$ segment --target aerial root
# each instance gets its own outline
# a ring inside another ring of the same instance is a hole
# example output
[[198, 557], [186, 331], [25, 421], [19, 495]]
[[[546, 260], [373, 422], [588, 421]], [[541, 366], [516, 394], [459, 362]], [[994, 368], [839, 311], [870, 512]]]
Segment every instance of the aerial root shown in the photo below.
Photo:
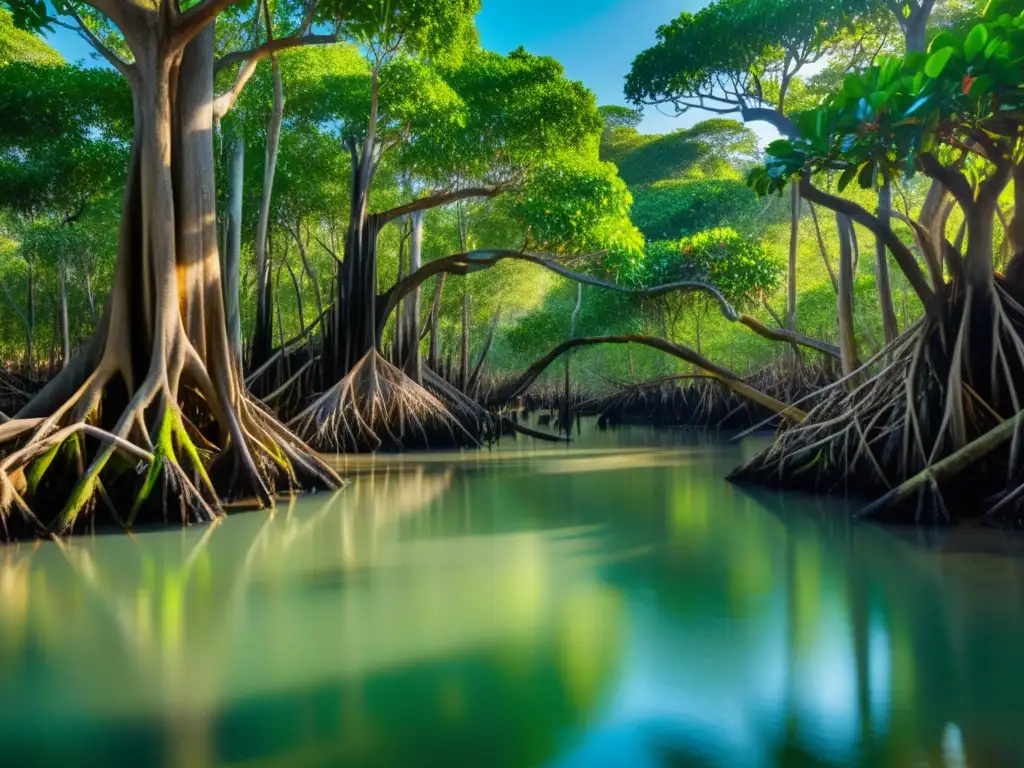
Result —
[[[873, 518], [950, 522], [952, 514], [982, 514], [1005, 521], [1019, 516], [1024, 492], [1024, 465], [1021, 448], [1024, 435], [1020, 394], [1024, 389], [1024, 309], [1004, 286], [997, 284], [989, 302], [981, 302], [968, 290], [945, 327], [935, 323], [917, 324], [902, 335], [872, 369], [867, 364], [844, 384], [826, 391], [802, 424], [782, 426], [772, 445], [734, 473], [736, 480], [830, 492], [855, 490], [876, 494], [878, 499], [861, 513]], [[1006, 488], [977, 510], [976, 488], [981, 474], [985, 482]], [[970, 466], [975, 494], [957, 481]]]
[[419, 385], [375, 351], [371, 351], [358, 362], [346, 376], [295, 417], [288, 425], [308, 444], [325, 451], [352, 452], [383, 450], [398, 450], [412, 446], [425, 447], [439, 447], [477, 445], [478, 441], [455, 415], [431, 393]]

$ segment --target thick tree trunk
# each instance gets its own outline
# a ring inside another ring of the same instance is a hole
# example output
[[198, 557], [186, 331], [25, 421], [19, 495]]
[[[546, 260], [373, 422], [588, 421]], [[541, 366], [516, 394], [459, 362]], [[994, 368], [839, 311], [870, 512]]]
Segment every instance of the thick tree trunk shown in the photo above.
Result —
[[855, 236], [850, 218], [838, 213], [836, 217], [839, 237], [840, 257], [837, 298], [837, 308], [839, 341], [843, 376], [849, 376], [861, 366], [857, 352], [856, 336], [854, 318], [854, 285], [855, 277], [853, 269], [853, 246], [852, 241]]
[[[149, 520], [168, 520], [168, 500], [180, 501], [181, 520], [215, 518], [222, 496], [252, 495], [262, 502], [272, 501], [275, 484], [335, 486], [339, 478], [286, 429], [249, 399], [237, 377], [227, 337], [216, 230], [213, 149], [213, 27], [208, 24], [182, 51], [174, 48], [167, 18], [139, 11], [138, 26], [125, 31], [136, 60], [129, 74], [135, 109], [135, 132], [125, 193], [114, 283], [103, 320], [84, 350], [0, 432], [0, 441], [20, 440], [24, 446], [0, 459], [0, 515], [17, 508], [28, 531], [69, 532], [94, 511], [101, 496], [111, 521], [129, 528], [143, 512]], [[68, 494], [68, 471], [46, 473], [58, 447], [69, 440], [77, 458], [64, 467], [80, 478]], [[148, 469], [143, 476], [106, 467], [116, 451]], [[33, 517], [26, 501], [34, 506], [47, 517]], [[19, 482], [27, 470], [32, 484]]]
[[255, 249], [257, 274], [257, 302], [256, 323], [253, 340], [251, 367], [256, 368], [269, 358], [273, 348], [273, 318], [272, 293], [269, 287], [271, 267], [269, 261], [268, 249], [270, 214], [273, 184], [276, 168], [284, 107], [283, 87], [276, 55], [272, 60], [273, 74], [273, 106], [267, 129], [266, 154]]
[[[890, 344], [898, 337], [899, 329], [893, 302], [888, 257], [888, 251], [884, 238], [878, 237], [876, 241], [876, 284], [880, 308], [882, 315], [884, 336], [886, 345]], [[892, 203], [890, 182], [886, 181], [880, 188], [878, 192], [878, 206], [877, 217], [885, 227], [891, 227], [891, 209]]]
[[229, 189], [225, 244], [225, 248], [222, 259], [225, 310], [227, 317], [227, 332], [233, 356], [240, 368], [242, 360], [242, 345], [240, 315], [240, 284], [241, 262], [242, 218], [243, 208], [245, 139], [240, 133], [233, 139], [228, 175]]
[[794, 333], [797, 329], [797, 267], [799, 240], [799, 227], [801, 200], [799, 185], [793, 183], [791, 187], [791, 224], [787, 279], [788, 302], [787, 307], [787, 330]]

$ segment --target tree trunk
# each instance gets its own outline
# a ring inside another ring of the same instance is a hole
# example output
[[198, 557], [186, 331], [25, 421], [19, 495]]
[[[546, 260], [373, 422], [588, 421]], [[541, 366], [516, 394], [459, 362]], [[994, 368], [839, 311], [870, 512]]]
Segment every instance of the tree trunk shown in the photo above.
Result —
[[[418, 286], [405, 300], [405, 314], [406, 336], [408, 351], [405, 363], [405, 371], [417, 384], [422, 385], [422, 360], [421, 356], [419, 323], [420, 311], [420, 290]], [[409, 252], [409, 273], [414, 274], [422, 265], [422, 255], [424, 211], [417, 211], [412, 214], [412, 229]]]
[[[562, 423], [568, 437], [571, 433], [570, 381], [571, 377], [570, 365], [571, 353], [567, 353], [565, 358], [564, 381], [564, 397]], [[569, 333], [569, 341], [575, 339], [577, 321], [582, 309], [583, 295], [583, 283], [577, 283], [577, 302], [571, 315]], [[661, 318], [663, 329], [663, 337], [667, 339], [667, 335], [664, 331], [665, 320], [664, 305], [662, 302]]]
[[[275, 484], [337, 486], [337, 476], [287, 430], [248, 397], [233, 366], [226, 328], [215, 215], [213, 136], [213, 24], [208, 24], [183, 48], [176, 48], [168, 17], [139, 8], [125, 32], [136, 61], [128, 73], [134, 101], [135, 129], [124, 199], [114, 282], [103, 319], [84, 350], [15, 417], [12, 428], [0, 431], [0, 441], [19, 439], [25, 447], [6, 455], [0, 464], [0, 512], [22, 509], [22, 524], [32, 532], [68, 532], [100, 510], [121, 526], [130, 527], [141, 513], [150, 521], [168, 520], [169, 509], [180, 510], [181, 521], [214, 519], [224, 496], [250, 495], [262, 503], [272, 502]], [[42, 472], [23, 502], [11, 482], [50, 447], [72, 439], [85, 470], [71, 460], [62, 472]], [[115, 451], [148, 468], [144, 474], [105, 469]], [[84, 428], [94, 439], [90, 444], [77, 440]], [[24, 512], [36, 500], [36, 518]], [[96, 507], [100, 495], [114, 504]], [[69, 494], [69, 477], [78, 478]]]
[[[876, 285], [883, 323], [884, 336], [886, 345], [891, 344], [899, 334], [899, 329], [894, 307], [892, 293], [888, 259], [888, 252], [885, 242], [881, 237], [876, 237]], [[878, 192], [878, 206], [877, 217], [885, 227], [891, 227], [891, 185], [889, 181], [884, 181]]]
[[461, 322], [461, 338], [460, 353], [459, 376], [459, 388], [465, 390], [469, 379], [470, 361], [469, 357], [470, 353], [470, 296], [468, 290], [464, 290], [463, 296]]
[[34, 375], [35, 367], [34, 335], [36, 310], [35, 305], [35, 275], [33, 262], [29, 260], [27, 278], [27, 311], [26, 334], [26, 354], [27, 372], [29, 376]]
[[788, 296], [787, 319], [787, 330], [793, 332], [797, 331], [797, 267], [799, 236], [799, 226], [801, 203], [799, 185], [793, 183], [791, 187], [791, 203], [792, 209], [787, 281]]
[[273, 106], [267, 129], [266, 156], [255, 249], [257, 273], [257, 302], [256, 323], [253, 341], [251, 367], [256, 368], [269, 358], [273, 348], [273, 319], [272, 296], [269, 286], [270, 278], [270, 266], [267, 252], [272, 191], [278, 153], [284, 106], [283, 86], [276, 55], [272, 58], [273, 78]]
[[435, 284], [435, 290], [432, 305], [430, 320], [430, 337], [428, 351], [428, 365], [435, 370], [439, 370], [440, 362], [440, 348], [439, 325], [443, 291], [446, 280], [447, 274], [443, 273], [438, 278]]
[[91, 276], [91, 272], [87, 271], [85, 273], [85, 285], [90, 314], [90, 318], [94, 329], [98, 321], [96, 306], [95, 297], [92, 287]]
[[58, 289], [59, 311], [59, 326], [61, 341], [62, 367], [66, 367], [70, 360], [70, 340], [66, 285], [66, 267], [63, 257], [58, 261]]
[[839, 238], [840, 256], [837, 298], [837, 307], [839, 342], [843, 375], [848, 376], [861, 367], [857, 352], [854, 318], [854, 293], [855, 277], [853, 269], [853, 241], [854, 233], [852, 223], [849, 218], [841, 214], [836, 214]]
[[225, 310], [227, 317], [227, 332], [233, 356], [240, 369], [242, 360], [242, 346], [240, 316], [240, 291], [241, 253], [245, 144], [244, 137], [239, 133], [233, 140], [228, 175], [229, 187], [225, 247], [222, 259]]

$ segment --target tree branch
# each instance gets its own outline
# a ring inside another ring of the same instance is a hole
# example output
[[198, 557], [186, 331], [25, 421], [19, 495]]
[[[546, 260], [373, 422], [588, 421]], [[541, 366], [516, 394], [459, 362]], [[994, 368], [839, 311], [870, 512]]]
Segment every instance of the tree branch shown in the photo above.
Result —
[[771, 329], [749, 315], [739, 313], [716, 287], [700, 281], [681, 281], [648, 288], [633, 289], [604, 281], [586, 274], [574, 272], [550, 259], [518, 251], [488, 250], [454, 255], [430, 262], [394, 285], [391, 289], [377, 298], [378, 306], [377, 324], [380, 331], [401, 300], [432, 277], [442, 273], [463, 275], [489, 268], [503, 260], [523, 261], [540, 266], [573, 281], [638, 298], [649, 299], [684, 291], [703, 292], [716, 301], [723, 316], [731, 322], [742, 324], [764, 338], [803, 346], [834, 357], [839, 358], [839, 349], [833, 345], [796, 332]]
[[74, 9], [70, 8], [68, 12], [76, 21], [77, 27], [57, 20], [56, 23], [60, 26], [76, 33], [85, 40], [109, 63], [127, 79], [131, 78], [135, 69], [135, 65], [124, 60], [108, 47], [89, 29], [84, 20]]
[[924, 174], [943, 185], [957, 200], [966, 212], [974, 203], [974, 192], [965, 175], [959, 170], [942, 165], [933, 153], [922, 153], [918, 159], [918, 164]]
[[432, 194], [378, 214], [378, 218], [382, 225], [393, 220], [417, 211], [424, 211], [462, 200], [473, 198], [492, 198], [500, 195], [511, 188], [512, 184], [499, 184], [493, 187], [468, 188], [456, 190], [448, 190]]
[[564, 341], [547, 354], [536, 361], [517, 379], [504, 387], [489, 398], [489, 406], [501, 405], [523, 393], [559, 356], [574, 348], [604, 344], [638, 344], [656, 349], [705, 370], [732, 390], [795, 423], [800, 423], [806, 419], [806, 414], [794, 406], [787, 405], [748, 385], [737, 374], [710, 361], [690, 348], [659, 338], [628, 334], [620, 335], [576, 338]]
[[923, 304], [926, 314], [932, 318], [939, 318], [940, 308], [936, 295], [930, 286], [913, 253], [900, 239], [892, 229], [858, 204], [816, 188], [806, 174], [800, 181], [801, 195], [807, 200], [844, 215], [869, 230], [884, 242]]

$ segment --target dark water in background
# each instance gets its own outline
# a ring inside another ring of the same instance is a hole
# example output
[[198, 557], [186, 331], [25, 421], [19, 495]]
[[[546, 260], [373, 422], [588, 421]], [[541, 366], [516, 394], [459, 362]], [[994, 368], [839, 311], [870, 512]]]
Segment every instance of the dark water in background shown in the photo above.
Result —
[[346, 470], [357, 482], [340, 496], [304, 498], [270, 513], [239, 514], [214, 527], [0, 548], [0, 765], [335, 766], [818, 766], [1024, 766], [1024, 561], [1012, 555], [1021, 541], [995, 532], [920, 533], [850, 525], [845, 502], [743, 490], [722, 479], [757, 443], [738, 446], [682, 433], [628, 430], [586, 435], [571, 448], [509, 441], [493, 452], [362, 458]]

